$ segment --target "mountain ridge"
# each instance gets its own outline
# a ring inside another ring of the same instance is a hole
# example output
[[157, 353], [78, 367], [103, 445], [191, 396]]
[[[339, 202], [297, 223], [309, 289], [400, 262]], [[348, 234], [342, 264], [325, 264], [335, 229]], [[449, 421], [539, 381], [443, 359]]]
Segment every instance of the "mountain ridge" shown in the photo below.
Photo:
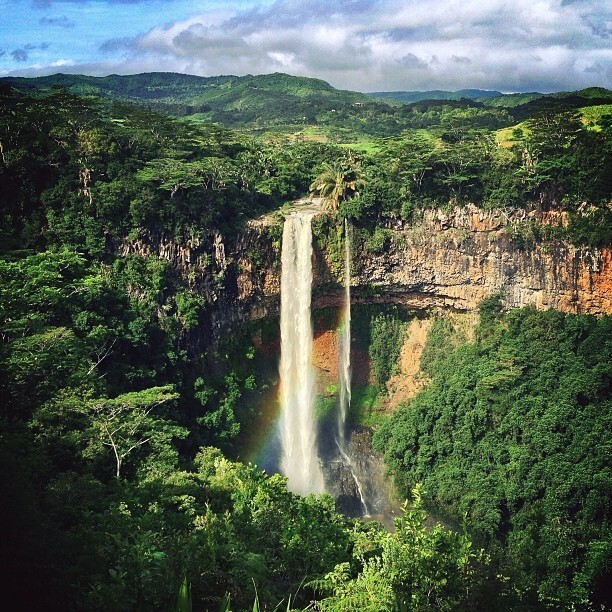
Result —
[[282, 72], [260, 75], [223, 75], [204, 77], [179, 73], [153, 72], [130, 75], [111, 74], [103, 77], [60, 73], [39, 77], [1, 77], [1, 83], [34, 95], [51, 91], [56, 87], [63, 87], [74, 94], [96, 96], [113, 101], [127, 102], [176, 116], [217, 123], [226, 127], [261, 133], [270, 129], [290, 134], [301, 130], [307, 125], [323, 126], [327, 129], [366, 134], [370, 136], [386, 136], [396, 134], [408, 127], [422, 126], [410, 113], [423, 113], [434, 106], [479, 107], [482, 114], [490, 113], [490, 127], [504, 127], [543, 111], [611, 103], [612, 91], [599, 87], [594, 87], [572, 92], [503, 94], [495, 90], [463, 89], [453, 92], [438, 90], [418, 92], [381, 92], [367, 93], [338, 89], [322, 79], [294, 76]]
[[296, 76], [281, 72], [257, 75], [248, 74], [243, 76], [231, 75], [202, 76], [171, 72], [146, 72], [128, 75], [110, 74], [106, 76], [94, 76], [59, 72], [51, 75], [36, 77], [0, 77], [0, 82], [29, 90], [63, 85], [75, 93], [105, 93], [115, 97], [135, 97], [141, 99], [154, 99], [175, 96], [189, 87], [204, 91], [221, 87], [228, 89], [242, 85], [255, 89], [265, 89], [288, 93], [301, 97], [315, 94], [334, 95], [343, 94], [360, 101], [371, 99], [400, 102], [408, 104], [426, 100], [455, 100], [468, 99], [482, 101], [500, 98], [525, 102], [527, 98], [533, 99], [542, 97], [563, 98], [577, 95], [587, 98], [610, 96], [610, 90], [596, 86], [573, 91], [564, 91], [548, 93], [534, 92], [503, 93], [499, 91], [474, 88], [463, 88], [455, 91], [438, 89], [426, 90], [405, 90], [362, 92], [336, 88], [325, 80], [313, 77]]
[[485, 90], [470, 88], [455, 91], [441, 90], [434, 90], [394, 91], [385, 91], [369, 92], [368, 95], [374, 98], [389, 100], [405, 103], [411, 103], [426, 100], [459, 100], [463, 98], [471, 99], [490, 98], [502, 96], [502, 92], [494, 90]]

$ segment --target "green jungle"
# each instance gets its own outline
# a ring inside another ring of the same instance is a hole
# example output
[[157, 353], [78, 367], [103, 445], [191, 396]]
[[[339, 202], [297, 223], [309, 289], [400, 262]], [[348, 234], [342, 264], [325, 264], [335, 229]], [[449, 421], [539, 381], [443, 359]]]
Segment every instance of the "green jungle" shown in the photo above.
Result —
[[[612, 246], [612, 91], [598, 88], [548, 95], [469, 91], [372, 95], [336, 90], [322, 81], [282, 75], [204, 78], [162, 73], [102, 78], [62, 75], [32, 79], [0, 79], [0, 502], [4, 532], [0, 546], [5, 599], [23, 610], [365, 610], [611, 610], [612, 316], [503, 308], [502, 294], [482, 301], [473, 333], [467, 335], [442, 313], [435, 313], [419, 363], [427, 384], [407, 402], [382, 411], [388, 380], [396, 371], [407, 315], [396, 308], [363, 307], [354, 326], [372, 367], [372, 383], [354, 394], [351, 417], [355, 426], [368, 427], [404, 505], [393, 530], [339, 514], [330, 495], [302, 497], [287, 491], [284, 478], [245, 461], [243, 449], [259, 405], [278, 375], [275, 358], [263, 353], [252, 337], [278, 338], [277, 321], [259, 320], [224, 331], [220, 339], [208, 334], [214, 301], [231, 279], [220, 270], [208, 290], [164, 258], [123, 248], [149, 234], [180, 244], [220, 234], [227, 240], [239, 237], [250, 220], [266, 215], [277, 218], [284, 205], [315, 191], [326, 196], [327, 214], [316, 237], [323, 249], [334, 250], [346, 218], [360, 235], [358, 258], [385, 249], [387, 226], [399, 220], [409, 226], [427, 211], [471, 203], [484, 210], [561, 211], [568, 221], [558, 226], [526, 221], [511, 236], [521, 250], [559, 239], [590, 250]], [[271, 227], [271, 241], [280, 242], [279, 224]], [[266, 259], [253, 248], [253, 265]]]

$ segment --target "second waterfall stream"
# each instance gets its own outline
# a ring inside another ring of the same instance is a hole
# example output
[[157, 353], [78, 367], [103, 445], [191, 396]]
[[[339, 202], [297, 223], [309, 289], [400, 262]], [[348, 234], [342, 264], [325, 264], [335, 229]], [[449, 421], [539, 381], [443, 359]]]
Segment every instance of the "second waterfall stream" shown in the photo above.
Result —
[[343, 319], [340, 334], [339, 391], [338, 430], [338, 444], [341, 452], [345, 453], [346, 439], [346, 423], [347, 415], [351, 400], [351, 366], [350, 362], [351, 336], [350, 273], [350, 253], [349, 230], [348, 222], [345, 218], [344, 228], [345, 234], [345, 270], [344, 277], [345, 299]]
[[280, 444], [279, 470], [287, 479], [287, 486], [290, 491], [303, 495], [328, 492], [354, 516], [369, 516], [370, 512], [365, 490], [371, 485], [368, 475], [369, 457], [360, 454], [358, 462], [354, 461], [351, 439], [346, 430], [351, 398], [351, 365], [350, 252], [349, 225], [345, 221], [344, 313], [340, 328], [339, 357], [339, 390], [336, 427], [328, 430], [317, 440], [318, 423], [315, 414], [317, 383], [313, 360], [313, 328], [311, 318], [312, 272], [312, 219], [316, 210], [292, 211], [285, 219], [283, 231], [281, 259], [281, 312], [280, 401], [281, 405], [279, 438]]

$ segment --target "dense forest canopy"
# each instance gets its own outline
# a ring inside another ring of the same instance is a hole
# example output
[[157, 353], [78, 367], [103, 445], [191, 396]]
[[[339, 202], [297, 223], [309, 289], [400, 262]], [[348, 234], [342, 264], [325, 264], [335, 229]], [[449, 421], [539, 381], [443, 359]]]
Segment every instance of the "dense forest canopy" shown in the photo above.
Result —
[[[0, 417], [1, 502], [8, 529], [0, 551], [5, 574], [26, 607], [67, 610], [171, 610], [184, 581], [190, 583], [194, 609], [285, 608], [390, 610], [397, 609], [587, 609], [609, 604], [605, 590], [610, 574], [609, 447], [612, 346], [610, 319], [525, 310], [502, 313], [495, 298], [482, 305], [476, 339], [467, 343], [444, 319], [433, 325], [420, 365], [432, 383], [382, 424], [375, 438], [405, 498], [412, 500], [391, 535], [375, 524], [351, 521], [335, 513], [331, 497], [301, 498], [287, 492], [282, 478], [234, 461], [254, 412], [254, 399], [266, 391], [274, 360], [258, 354], [249, 329], [235, 330], [216, 347], [193, 347], [191, 341], [211, 305], [198, 280], [184, 276], [165, 259], [122, 253], [120, 247], [146, 235], [163, 235], [176, 242], [239, 234], [247, 221], [315, 190], [335, 195], [328, 223], [345, 217], [382, 249], [381, 228], [394, 219], [410, 224], [426, 208], [471, 203], [483, 208], [559, 211], [567, 222], [556, 226], [528, 222], [514, 234], [521, 248], [559, 238], [592, 248], [611, 246], [612, 108], [607, 89], [495, 104], [497, 98], [424, 100], [409, 104], [389, 104], [352, 92], [338, 92], [322, 81], [283, 76], [210, 78], [158, 74], [129, 77], [52, 77], [40, 80], [5, 80], [0, 88], [0, 387], [3, 399]], [[394, 367], [405, 326], [391, 311], [367, 316], [369, 352], [380, 391]], [[448, 518], [457, 529], [427, 526], [424, 507]], [[216, 268], [214, 283], [224, 285], [224, 271]]]
[[594, 598], [604, 604], [609, 575], [610, 489], [609, 443], [605, 432], [610, 428], [612, 368], [612, 318], [564, 315], [552, 310], [542, 313], [529, 308], [502, 314], [499, 303], [492, 300], [482, 304], [476, 341], [448, 350], [453, 325], [441, 319], [436, 322], [423, 352], [421, 366], [432, 378], [432, 383], [408, 405], [398, 409], [376, 434], [375, 446], [383, 452], [400, 485], [406, 491], [421, 482], [432, 508], [451, 517], [463, 517], [477, 537], [500, 555], [500, 564], [515, 579], [515, 588], [534, 605], [539, 601], [552, 607], [579, 606]]
[[[247, 217], [304, 194], [325, 163], [336, 164], [347, 155], [341, 146], [294, 136], [291, 140], [271, 136], [263, 142], [207, 123], [182, 122], [165, 115], [100, 98], [76, 96], [57, 86], [46, 93], [30, 95], [5, 87], [1, 95], [0, 141], [2, 145], [2, 226], [8, 234], [5, 245], [71, 244], [98, 254], [106, 249], [105, 240], [119, 238], [142, 228], [162, 228], [181, 238], [214, 227], [232, 231]], [[400, 123], [388, 113], [394, 109], [344, 107], [333, 113], [335, 122], [353, 136], [389, 131], [390, 136], [372, 141], [364, 151], [347, 154], [364, 170], [365, 186], [359, 199], [348, 200], [346, 214], [356, 219], [384, 214], [409, 218], [414, 211], [426, 207], [471, 202], [483, 207], [550, 207], [564, 209], [571, 217], [568, 235], [575, 243], [602, 244], [609, 243], [611, 178], [610, 153], [611, 105], [558, 106], [552, 97], [550, 104], [540, 105], [517, 125], [507, 111], [484, 107], [472, 101], [426, 101], [396, 109], [404, 114]], [[595, 99], [578, 97], [581, 105]]]

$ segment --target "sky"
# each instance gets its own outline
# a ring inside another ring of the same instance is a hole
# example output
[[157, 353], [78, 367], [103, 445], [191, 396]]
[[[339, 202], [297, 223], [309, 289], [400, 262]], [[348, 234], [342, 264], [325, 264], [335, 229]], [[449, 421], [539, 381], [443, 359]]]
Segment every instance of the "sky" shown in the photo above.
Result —
[[179, 72], [204, 76], [280, 73], [321, 78], [338, 88], [362, 91], [385, 91], [478, 88], [508, 92], [573, 90], [591, 86], [612, 87], [612, 1], [606, 0], [117, 0], [0, 0], [0, 76], [36, 76], [61, 72], [99, 76], [157, 71]]

